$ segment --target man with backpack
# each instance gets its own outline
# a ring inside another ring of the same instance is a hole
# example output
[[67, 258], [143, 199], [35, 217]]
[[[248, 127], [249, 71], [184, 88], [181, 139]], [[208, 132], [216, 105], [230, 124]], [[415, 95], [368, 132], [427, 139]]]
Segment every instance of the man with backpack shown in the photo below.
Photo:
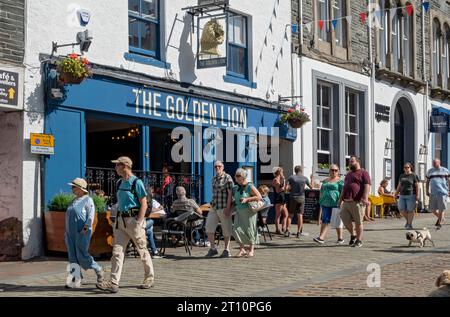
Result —
[[113, 228], [113, 248], [111, 262], [111, 277], [110, 281], [104, 281], [95, 285], [101, 290], [113, 293], [117, 293], [119, 289], [119, 284], [126, 248], [130, 239], [132, 239], [136, 247], [144, 266], [144, 281], [139, 287], [146, 290], [154, 285], [154, 271], [151, 257], [147, 248], [147, 243], [145, 229], [146, 224], [145, 219], [145, 214], [147, 210], [147, 194], [143, 182], [132, 173], [132, 160], [128, 157], [123, 156], [113, 161], [117, 173], [121, 178], [117, 184], [117, 192], [118, 210], [116, 219]]

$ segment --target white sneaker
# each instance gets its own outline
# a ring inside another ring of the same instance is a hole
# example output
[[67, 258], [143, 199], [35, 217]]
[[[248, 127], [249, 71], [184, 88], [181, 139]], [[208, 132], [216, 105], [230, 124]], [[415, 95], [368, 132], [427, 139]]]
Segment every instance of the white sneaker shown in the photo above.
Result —
[[203, 244], [207, 247], [211, 247], [211, 243], [208, 241], [207, 241]]

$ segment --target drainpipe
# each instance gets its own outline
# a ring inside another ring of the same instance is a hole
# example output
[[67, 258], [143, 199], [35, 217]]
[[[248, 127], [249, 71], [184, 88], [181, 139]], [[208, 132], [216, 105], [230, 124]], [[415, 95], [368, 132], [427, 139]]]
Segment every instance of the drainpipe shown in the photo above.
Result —
[[[370, 153], [371, 160], [370, 169], [371, 171], [372, 183], [375, 183], [375, 122], [375, 108], [374, 104], [375, 82], [375, 65], [374, 61], [373, 56], [374, 55], [372, 50], [373, 46], [372, 33], [372, 21], [371, 16], [372, 12], [370, 12], [368, 17], [369, 39], [369, 60], [371, 69], [370, 90], [370, 113], [371, 113], [369, 117], [372, 119], [370, 124], [371, 128], [371, 155]], [[375, 186], [371, 186], [371, 190], [372, 194], [375, 194]], [[366, 1], [369, 9], [371, 0]]]
[[[423, 106], [424, 128], [423, 143], [427, 148], [427, 154], [428, 152], [428, 104], [429, 82], [427, 76], [427, 71], [426, 67], [425, 54], [426, 49], [425, 40], [425, 11], [423, 5], [424, 0], [422, 0], [422, 5], [421, 9], [422, 9], [421, 15], [422, 21], [422, 80], [426, 83], [425, 92], [423, 100]], [[422, 183], [422, 202], [425, 202], [426, 193], [425, 192], [425, 183]], [[428, 154], [423, 160], [426, 165], [428, 158]]]
[[[302, 56], [303, 40], [303, 25], [301, 24], [303, 15], [303, 8], [302, 1], [304, 0], [299, 0], [298, 3], [298, 23], [300, 31], [299, 46], [299, 87], [300, 91], [299, 91], [302, 107], [303, 105], [303, 86], [302, 82], [303, 60]], [[304, 128], [302, 125], [301, 130], [301, 166], [305, 167], [304, 166]]]

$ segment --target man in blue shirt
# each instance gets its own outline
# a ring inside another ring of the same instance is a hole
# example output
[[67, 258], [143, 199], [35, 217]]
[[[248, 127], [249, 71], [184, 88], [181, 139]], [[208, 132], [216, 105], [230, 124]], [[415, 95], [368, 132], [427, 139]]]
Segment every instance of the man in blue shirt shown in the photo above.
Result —
[[143, 182], [132, 173], [132, 160], [128, 157], [120, 157], [112, 161], [115, 165], [116, 172], [121, 178], [118, 183], [117, 193], [118, 207], [117, 217], [113, 226], [113, 234], [114, 238], [111, 262], [111, 280], [102, 282], [95, 285], [101, 290], [113, 293], [117, 293], [119, 289], [119, 284], [124, 258], [124, 253], [131, 238], [136, 247], [144, 266], [144, 281], [139, 287], [146, 290], [154, 285], [154, 271], [151, 257], [147, 248], [145, 213], [148, 208], [145, 188]]
[[433, 168], [429, 169], [426, 176], [427, 180], [426, 185], [427, 195], [430, 196], [429, 207], [430, 211], [435, 215], [436, 215], [438, 219], [435, 225], [437, 229], [440, 229], [443, 221], [444, 216], [444, 212], [446, 208], [447, 199], [449, 195], [449, 191], [450, 173], [448, 169], [441, 166], [441, 163], [439, 159], [433, 159]]

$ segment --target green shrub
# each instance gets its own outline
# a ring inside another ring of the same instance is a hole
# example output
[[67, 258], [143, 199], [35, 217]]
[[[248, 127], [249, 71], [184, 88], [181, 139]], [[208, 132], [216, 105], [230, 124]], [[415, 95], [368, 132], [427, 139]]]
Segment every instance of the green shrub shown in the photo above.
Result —
[[48, 206], [48, 210], [51, 211], [66, 211], [67, 209], [75, 198], [75, 195], [71, 193], [65, 193], [61, 192], [61, 193], [55, 195], [50, 202]]
[[106, 212], [106, 199], [103, 197], [95, 195], [93, 195], [92, 198], [94, 202], [96, 212], [102, 213]]

